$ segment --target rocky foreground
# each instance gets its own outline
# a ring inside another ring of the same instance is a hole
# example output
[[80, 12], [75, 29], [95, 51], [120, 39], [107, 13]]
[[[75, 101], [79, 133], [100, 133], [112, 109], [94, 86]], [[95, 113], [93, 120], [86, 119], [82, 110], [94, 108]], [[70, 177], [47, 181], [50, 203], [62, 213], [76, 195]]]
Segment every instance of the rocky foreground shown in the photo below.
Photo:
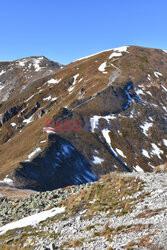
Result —
[[41, 222], [36, 225], [13, 229], [3, 234], [0, 227], [0, 239], [1, 249], [100, 249], [166, 249], [167, 235], [167, 173], [134, 173], [119, 173], [121, 174], [112, 173], [103, 177], [98, 181], [94, 183], [46, 192], [41, 193], [31, 194], [29, 198], [12, 201], [10, 200], [1, 200], [0, 210], [1, 220], [1, 225], [5, 224], [12, 220], [17, 220], [26, 216], [50, 209], [57, 206], [61, 206], [65, 207], [65, 211]]
[[0, 226], [4, 225], [15, 220], [18, 220], [26, 216], [41, 212], [52, 208], [56, 206], [61, 202], [66, 199], [71, 195], [85, 188], [87, 188], [92, 184], [90, 183], [86, 183], [88, 184], [77, 186], [72, 186], [67, 188], [61, 189], [57, 189], [53, 191], [41, 192], [37, 192], [34, 194], [29, 196], [28, 198], [11, 200], [12, 199], [8, 199], [5, 197], [1, 197], [0, 200]]

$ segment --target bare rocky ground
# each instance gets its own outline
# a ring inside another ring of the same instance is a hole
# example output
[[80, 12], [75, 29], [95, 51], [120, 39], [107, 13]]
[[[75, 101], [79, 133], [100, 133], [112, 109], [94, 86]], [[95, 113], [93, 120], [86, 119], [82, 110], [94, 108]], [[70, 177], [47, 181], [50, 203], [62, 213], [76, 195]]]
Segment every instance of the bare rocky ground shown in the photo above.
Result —
[[[73, 245], [83, 245], [79, 247], [71, 247], [77, 249], [143, 249], [167, 249], [167, 227], [166, 229], [167, 221], [167, 174], [159, 173], [160, 174], [140, 173], [133, 173], [131, 174], [125, 174], [122, 176], [134, 176], [135, 178], [139, 178], [144, 181], [145, 185], [143, 190], [134, 194], [134, 197], [138, 197], [142, 194], [150, 194], [149, 196], [145, 196], [143, 200], [137, 204], [135, 206], [134, 210], [122, 216], [115, 216], [106, 217], [107, 213], [103, 212], [90, 219], [84, 220], [82, 218], [86, 211], [82, 211], [74, 217], [69, 218], [67, 221], [54, 223], [51, 226], [50, 230], [54, 230], [56, 233], [61, 232], [61, 235], [54, 241], [50, 241], [47, 239], [43, 239], [40, 243], [40, 245], [47, 246], [53, 242], [58, 249], [64, 244], [61, 243], [66, 242], [63, 247], [66, 249], [70, 247], [70, 243], [74, 242]], [[99, 236], [99, 232], [103, 232], [104, 236]], [[41, 246], [35, 249], [42, 249]], [[50, 245], [50, 250], [54, 247]], [[113, 228], [113, 230], [109, 230], [108, 228]], [[109, 233], [105, 233], [108, 229]], [[111, 231], [111, 236], [109, 236]]]
[[[102, 178], [97, 182], [81, 190], [80, 193], [74, 194], [73, 205], [71, 210], [70, 205], [71, 200], [63, 205], [67, 205], [66, 211], [61, 214], [42, 222], [35, 227], [30, 227], [17, 229], [0, 236], [0, 240], [3, 247], [9, 246], [9, 249], [18, 249], [19, 246], [22, 249], [98, 249], [167, 249], [167, 227], [167, 173], [139, 173], [135, 172], [131, 173], [126, 173], [114, 174], [110, 181], [119, 178], [115, 183], [117, 192], [112, 194], [116, 196], [112, 212], [108, 209], [110, 204], [105, 204], [104, 200], [97, 204], [99, 198], [97, 190], [103, 190], [106, 180], [106, 185], [108, 185], [109, 179]], [[91, 194], [89, 202], [90, 207], [82, 201], [90, 191], [80, 196], [76, 195], [92, 189], [97, 194]], [[121, 183], [126, 180], [125, 185]], [[19, 243], [16, 241], [19, 236]], [[100, 189], [96, 188], [101, 185]], [[94, 184], [94, 189], [92, 188]]]

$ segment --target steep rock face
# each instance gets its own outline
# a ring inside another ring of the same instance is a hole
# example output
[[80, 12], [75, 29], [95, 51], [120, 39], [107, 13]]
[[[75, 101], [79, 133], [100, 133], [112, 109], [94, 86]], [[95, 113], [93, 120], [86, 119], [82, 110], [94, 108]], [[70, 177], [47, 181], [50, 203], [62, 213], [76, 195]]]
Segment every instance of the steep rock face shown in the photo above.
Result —
[[[20, 177], [20, 187], [30, 187], [36, 189], [42, 189], [42, 185], [51, 190], [54, 184], [48, 184], [50, 178], [44, 175], [47, 168], [47, 176], [51, 176], [54, 171], [54, 161], [57, 165], [57, 156], [53, 146], [54, 157], [45, 153], [49, 147], [47, 132], [53, 128], [42, 129], [50, 125], [46, 124], [49, 118], [59, 123], [55, 133], [62, 138], [59, 143], [63, 145], [63, 140], [68, 141], [74, 147], [76, 151], [81, 153], [89, 167], [90, 171], [98, 178], [102, 175], [112, 171], [153, 171], [154, 167], [165, 163], [167, 156], [167, 70], [167, 51], [130, 46], [114, 49], [78, 60], [44, 77], [41, 73], [41, 78], [29, 85], [25, 92], [19, 92], [25, 86], [25, 82], [21, 83], [16, 100], [14, 92], [1, 106], [0, 111], [1, 115], [14, 106], [25, 104], [24, 108], [2, 125], [0, 132], [0, 162], [1, 170], [0, 174], [2, 178], [12, 170], [17, 169], [12, 176], [17, 184]], [[68, 174], [73, 171], [73, 164], [69, 164], [71, 155], [65, 160], [62, 153], [60, 158], [63, 163], [63, 167], [60, 171], [58, 186], [69, 184], [65, 177], [65, 183], [61, 173], [64, 169]], [[32, 151], [37, 153], [27, 163], [27, 157]], [[74, 184], [76, 180], [68, 175], [69, 182]], [[71, 123], [71, 128], [67, 130], [66, 122]], [[40, 160], [41, 154], [44, 154], [41, 162]], [[41, 171], [37, 171], [36, 163]], [[78, 122], [79, 129], [75, 126]], [[80, 155], [76, 154], [79, 161]], [[50, 156], [52, 161], [48, 162]], [[38, 107], [34, 108], [38, 102]], [[38, 178], [35, 177], [36, 171]], [[54, 177], [51, 182], [55, 181]]]
[[10, 119], [18, 113], [23, 107], [23, 105], [21, 106], [17, 106], [13, 107], [6, 111], [2, 114], [0, 116], [0, 123], [1, 125], [8, 121]]
[[45, 151], [37, 156], [30, 162], [20, 162], [20, 168], [15, 171], [14, 175], [14, 183], [16, 187], [21, 188], [25, 187], [42, 191], [50, 190], [71, 185], [78, 185], [82, 183], [91, 182], [97, 180], [97, 178], [92, 172], [90, 168], [90, 163], [86, 159], [80, 152], [76, 150], [72, 144], [58, 135], [50, 135], [48, 139], [49, 145]]

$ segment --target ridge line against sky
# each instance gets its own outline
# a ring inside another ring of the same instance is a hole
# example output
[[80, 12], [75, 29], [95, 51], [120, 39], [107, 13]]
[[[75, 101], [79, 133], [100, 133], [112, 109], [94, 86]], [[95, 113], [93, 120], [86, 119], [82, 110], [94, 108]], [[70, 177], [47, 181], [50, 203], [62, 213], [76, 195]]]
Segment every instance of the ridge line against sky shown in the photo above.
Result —
[[167, 1], [163, 0], [156, 1], [156, 0], [139, 1], [127, 0], [128, 1], [119, 0], [115, 1], [111, 0], [94, 0], [90, 1], [86, 0], [82, 1], [70, 0], [72, 1], [64, 0], [60, 1], [54, 0], [30, 0], [20, 1], [7, 0], [1, 2], [0, 15], [0, 28], [1, 32], [0, 47], [0, 61], [9, 61], [31, 56], [44, 56], [51, 60], [59, 62], [63, 64], [67, 64], [80, 58], [105, 50], [128, 45], [133, 45], [163, 49], [167, 49], [167, 34], [166, 30], [167, 24], [167, 17], [166, 13], [167, 7]]

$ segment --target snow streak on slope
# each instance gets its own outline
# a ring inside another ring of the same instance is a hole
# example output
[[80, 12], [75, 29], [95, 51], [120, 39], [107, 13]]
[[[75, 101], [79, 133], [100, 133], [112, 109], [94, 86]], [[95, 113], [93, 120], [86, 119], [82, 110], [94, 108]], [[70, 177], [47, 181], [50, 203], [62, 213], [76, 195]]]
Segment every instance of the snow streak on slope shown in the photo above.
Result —
[[4, 73], [7, 71], [3, 70], [0, 72], [0, 76], [4, 74]]
[[163, 154], [163, 151], [159, 149], [159, 148], [155, 143], [151, 143], [153, 150], [152, 149], [152, 154], [157, 155], [160, 160], [161, 158], [160, 154]]
[[34, 226], [40, 222], [46, 220], [47, 218], [55, 216], [57, 214], [61, 213], [65, 211], [65, 208], [63, 207], [57, 207], [50, 210], [35, 214], [24, 218], [14, 222], [12, 222], [1, 227], [0, 228], [0, 235], [4, 234], [5, 233], [9, 230], [15, 229], [18, 228], [22, 228], [28, 226]]
[[[110, 131], [111, 130], [105, 129], [103, 129], [102, 132], [103, 136], [105, 139], [107, 143], [108, 144], [112, 154], [113, 154], [113, 155], [122, 166], [129, 172], [131, 172], [131, 171], [119, 158], [117, 154], [114, 150], [111, 145], [111, 140], [109, 135]], [[122, 153], [124, 156], [123, 152]], [[124, 157], [126, 157], [125, 155]]]
[[73, 82], [72, 87], [71, 85], [68, 89], [69, 93], [72, 92], [73, 88], [74, 90], [74, 86], [76, 83], [76, 81], [79, 75], [80, 74], [77, 74], [73, 76], [74, 81]]
[[144, 172], [142, 168], [141, 168], [137, 165], [133, 168], [138, 172]]
[[49, 84], [57, 84], [62, 80], [60, 79], [53, 79], [53, 78], [49, 80], [46, 82]]
[[29, 160], [30, 159], [36, 155], [37, 153], [41, 152], [41, 148], [37, 147], [39, 148], [36, 148], [33, 152], [28, 155]]
[[154, 75], [158, 78], [160, 76], [162, 76], [162, 73], [158, 72], [154, 72]]
[[117, 148], [116, 149], [117, 153], [123, 157], [126, 158], [126, 157], [122, 151], [123, 150], [121, 150]]
[[167, 92], [167, 88], [165, 88], [161, 83], [161, 87]]
[[150, 158], [149, 154], [148, 154], [147, 150], [144, 150], [143, 148], [142, 153], [145, 157]]

